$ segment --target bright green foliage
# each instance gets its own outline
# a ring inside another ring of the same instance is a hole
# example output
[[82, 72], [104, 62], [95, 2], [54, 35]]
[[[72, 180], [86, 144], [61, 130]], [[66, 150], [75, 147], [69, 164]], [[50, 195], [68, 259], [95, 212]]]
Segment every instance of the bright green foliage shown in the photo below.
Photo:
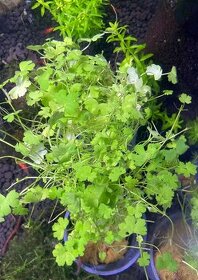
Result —
[[59, 30], [62, 36], [64, 37], [68, 36], [76, 39], [85, 38], [89, 38], [95, 35], [102, 30], [103, 30], [104, 26], [103, 18], [104, 14], [104, 6], [110, 2], [107, 0], [55, 0], [51, 1], [45, 0], [36, 0], [36, 2], [32, 8], [34, 9], [40, 6], [41, 12], [42, 17], [46, 10], [50, 12], [53, 18], [58, 24], [55, 30]]
[[68, 224], [69, 223], [67, 219], [63, 219], [62, 217], [60, 218], [59, 218], [57, 222], [56, 221], [56, 225], [55, 223], [52, 228], [54, 232], [54, 234], [53, 234], [55, 238], [59, 239], [57, 240], [62, 240], [63, 238], [64, 232]]
[[181, 162], [180, 162], [177, 168], [177, 170], [178, 174], [182, 174], [186, 177], [190, 177], [191, 174], [194, 175], [196, 174], [196, 166], [190, 162], [185, 163]]
[[64, 266], [65, 264], [70, 265], [72, 265], [73, 261], [73, 259], [72, 255], [68, 252], [66, 250], [65, 245], [63, 245], [60, 243], [59, 243], [55, 246], [55, 250], [54, 248], [53, 253], [54, 257], [56, 257], [56, 261], [59, 266]]
[[2, 118], [8, 122], [10, 122], [10, 123], [14, 121], [15, 117], [22, 111], [20, 110], [18, 110], [5, 116]]
[[19, 200], [19, 195], [15, 190], [11, 190], [8, 194], [7, 196], [2, 196], [4, 195], [0, 194], [0, 217], [1, 221], [3, 221], [3, 217], [6, 216], [12, 212], [16, 214], [22, 215], [27, 213], [27, 211], [21, 204]]
[[[154, 124], [148, 122], [155, 115], [156, 99], [161, 96], [157, 80], [162, 76], [162, 69], [153, 64], [151, 68], [147, 60], [150, 56], [145, 56], [142, 51], [145, 45], [132, 44], [136, 39], [126, 35], [126, 28], [114, 23], [106, 30], [109, 35], [108, 41], [120, 44], [115, 51], [124, 53], [124, 60], [118, 65], [116, 72], [112, 71], [108, 61], [101, 55], [86, 55], [68, 36], [62, 41], [48, 41], [42, 46], [29, 47], [43, 54], [45, 65], [35, 68], [31, 62], [21, 63], [20, 69], [10, 81], [16, 83], [18, 78], [30, 81], [30, 85], [26, 89], [25, 98], [33, 113], [32, 122], [27, 124], [21, 116], [22, 112], [13, 115], [9, 115], [24, 132], [23, 139], [16, 144], [15, 149], [22, 154], [22, 160], [29, 162], [38, 173], [38, 180], [19, 195], [20, 203], [26, 204], [47, 199], [56, 200], [70, 212], [71, 224], [71, 229], [68, 233], [68, 240], [64, 245], [60, 244], [56, 245], [53, 253], [59, 265], [70, 264], [78, 257], [83, 255], [86, 245], [91, 241], [96, 243], [103, 241], [110, 244], [114, 241], [119, 241], [132, 234], [144, 236], [146, 232], [146, 222], [143, 214], [149, 209], [156, 212], [159, 208], [165, 210], [171, 206], [172, 198], [179, 185], [177, 172], [189, 175], [195, 173], [195, 168], [189, 163], [181, 164], [178, 157], [187, 149], [186, 140], [179, 132], [175, 135], [174, 130], [178, 123], [180, 111], [167, 132], [162, 134], [158, 132]], [[15, 207], [8, 193], [8, 197], [1, 197], [0, 217], [7, 215]], [[54, 234], [60, 241], [68, 222], [61, 218], [53, 226]], [[147, 125], [145, 140], [135, 144], [135, 138], [139, 127]], [[139, 264], [145, 265], [148, 261], [147, 255], [143, 254]], [[11, 102], [12, 92], [7, 92], [8, 102]], [[44, 186], [38, 185], [41, 180]]]
[[166, 269], [171, 272], [177, 272], [178, 268], [178, 264], [174, 259], [171, 254], [172, 253], [166, 252], [162, 254], [157, 258], [156, 265], [157, 269], [159, 270]]

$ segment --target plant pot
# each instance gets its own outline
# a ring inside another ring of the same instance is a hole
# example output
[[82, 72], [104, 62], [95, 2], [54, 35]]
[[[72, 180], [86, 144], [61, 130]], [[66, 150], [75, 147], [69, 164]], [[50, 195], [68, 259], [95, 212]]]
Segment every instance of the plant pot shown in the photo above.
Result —
[[[166, 236], [167, 229], [171, 226], [171, 224], [170, 220], [166, 217], [162, 217], [157, 226], [153, 234], [153, 236], [150, 243], [156, 246], [159, 245], [155, 243], [160, 243], [160, 240], [159, 242], [156, 240], [161, 239], [157, 237], [160, 236], [161, 238], [165, 238], [163, 237]], [[160, 280], [159, 275], [155, 266], [154, 255], [155, 255], [155, 251], [153, 246], [151, 246], [150, 249], [150, 262], [148, 267], [146, 268], [148, 276], [150, 280]], [[173, 222], [180, 219], [182, 216], [181, 212], [178, 212], [173, 215], [170, 218]], [[164, 236], [162, 235], [165, 234]]]
[[[129, 248], [123, 258], [115, 262], [108, 264], [102, 264], [94, 266], [95, 265], [87, 264], [82, 264], [81, 267], [83, 270], [89, 273], [97, 275], [105, 276], [118, 274], [122, 272], [132, 266], [137, 260], [140, 256], [140, 252], [139, 249], [135, 248]], [[137, 247], [137, 243], [135, 237], [135, 235], [131, 235], [129, 239], [129, 246], [132, 246]], [[64, 242], [66, 242], [68, 238], [68, 234], [67, 230], [65, 230], [64, 237]], [[67, 211], [65, 215], [65, 218], [69, 219], [69, 212]], [[144, 243], [146, 240], [146, 236], [144, 236]], [[76, 263], [78, 263], [78, 260], [76, 260]]]
[[[172, 242], [171, 245], [167, 242], [168, 238], [169, 240], [171, 235], [170, 236], [169, 228], [171, 227], [171, 223], [169, 219], [165, 217], [163, 217], [156, 228], [151, 241], [151, 244], [160, 248], [162, 252], [162, 253], [167, 252], [170, 250], [171, 254], [177, 252], [177, 248], [185, 248], [184, 241], [188, 244], [189, 230], [184, 221], [184, 218], [181, 211], [169, 216], [171, 217], [169, 218], [171, 219], [174, 225], [174, 233], [173, 238], [171, 238]], [[148, 267], [146, 268], [149, 279], [152, 280], [169, 279], [171, 278], [164, 278], [166, 274], [166, 271], [164, 275], [163, 273], [163, 278], [160, 278], [160, 276], [155, 266], [155, 255], [157, 251], [153, 249], [153, 245], [150, 249], [150, 263]], [[178, 279], [180, 279], [181, 272], [186, 273], [187, 275], [186, 269], [181, 268], [179, 263], [178, 272]], [[163, 251], [167, 244], [169, 244], [165, 250]], [[182, 261], [184, 255], [182, 253]], [[184, 278], [181, 279], [186, 279], [184, 273]], [[190, 220], [189, 222], [186, 223], [191, 224]], [[176, 254], [176, 259], [178, 260], [177, 256]], [[186, 265], [187, 269], [189, 269], [188, 265], [187, 267]], [[190, 279], [195, 279], [193, 278], [187, 278]], [[188, 275], [190, 275], [189, 273], [188, 271]]]

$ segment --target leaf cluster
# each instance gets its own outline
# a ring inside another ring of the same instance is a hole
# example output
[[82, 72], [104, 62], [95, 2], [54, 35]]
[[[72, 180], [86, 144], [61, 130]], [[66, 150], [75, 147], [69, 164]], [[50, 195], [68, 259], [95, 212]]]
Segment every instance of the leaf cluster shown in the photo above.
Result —
[[[89, 241], [96, 243], [103, 241], [108, 244], [121, 240], [132, 234], [143, 237], [146, 233], [146, 222], [143, 216], [147, 209], [155, 211], [165, 210], [170, 207], [174, 193], [179, 186], [178, 173], [188, 175], [197, 173], [193, 164], [180, 162], [178, 157], [188, 149], [184, 136], [174, 134], [174, 129], [182, 109], [183, 104], [170, 129], [166, 131], [165, 135], [158, 132], [154, 124], [148, 124], [154, 112], [151, 110], [154, 100], [158, 97], [159, 89], [157, 82], [162, 74], [161, 67], [147, 62], [148, 57], [144, 57], [141, 51], [145, 47], [140, 45], [130, 46], [134, 39], [129, 37], [125, 38], [125, 29], [119, 29], [115, 24], [107, 31], [111, 34], [108, 41], [119, 41], [121, 50], [125, 53], [125, 58], [118, 66], [116, 73], [112, 71], [109, 64], [102, 55], [88, 56], [68, 36], [62, 41], [49, 41], [41, 46], [31, 46], [30, 48], [40, 53], [44, 62], [43, 66], [37, 67], [30, 61], [20, 63], [20, 71], [16, 72], [15, 76], [3, 84], [13, 82], [17, 85], [6, 94], [8, 102], [14, 111], [11, 115], [6, 115], [5, 119], [15, 122], [24, 132], [22, 141], [18, 141], [15, 147], [16, 151], [21, 153], [22, 160], [30, 164], [38, 173], [38, 180], [23, 191], [18, 197], [19, 202], [15, 202], [17, 194], [14, 190], [12, 196], [1, 197], [0, 218], [12, 211], [16, 213], [15, 203], [27, 204], [47, 199], [56, 200], [69, 211], [72, 224], [66, 244], [57, 243], [53, 253], [59, 265], [71, 265], [76, 258], [84, 254], [85, 248]], [[28, 81], [23, 87], [23, 92], [30, 109], [36, 112], [32, 120], [22, 120], [20, 111], [15, 111], [12, 105], [12, 99], [18, 95], [18, 79]], [[63, 236], [63, 232], [68, 223], [61, 217], [53, 227], [55, 237], [60, 241]], [[146, 139], [136, 144], [132, 143], [140, 126], [148, 126]], [[140, 263], [147, 263], [147, 255], [143, 254]], [[187, 96], [183, 96], [181, 103], [185, 102]], [[39, 185], [39, 179], [44, 183]]]
[[76, 39], [85, 38], [89, 38], [96, 34], [104, 29], [104, 25], [103, 16], [105, 15], [104, 8], [109, 2], [108, 0], [55, 0], [51, 1], [43, 0], [36, 0], [36, 1], [32, 8], [35, 9], [39, 7], [41, 11], [42, 16], [45, 14], [46, 10], [49, 11], [53, 19], [59, 24], [55, 28], [55, 30], [59, 30], [62, 36], [64, 37], [68, 36]]

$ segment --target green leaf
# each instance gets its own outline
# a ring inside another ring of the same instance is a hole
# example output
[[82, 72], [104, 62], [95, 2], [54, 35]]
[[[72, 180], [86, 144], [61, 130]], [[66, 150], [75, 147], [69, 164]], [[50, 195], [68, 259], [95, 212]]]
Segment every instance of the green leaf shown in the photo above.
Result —
[[70, 141], [69, 143], [60, 143], [60, 144], [53, 147], [52, 148], [52, 152], [47, 154], [46, 157], [49, 161], [64, 162], [70, 161], [72, 157], [76, 155], [76, 145]]
[[40, 135], [36, 134], [35, 134], [30, 130], [28, 130], [24, 132], [24, 136], [23, 139], [24, 143], [26, 143], [31, 146], [35, 146], [40, 144], [41, 140], [42, 137]]
[[14, 208], [19, 206], [19, 194], [14, 190], [13, 190], [9, 192], [7, 196], [2, 196], [4, 195], [0, 194], [0, 216], [2, 219], [5, 215], [6, 216], [11, 213], [11, 207]]
[[94, 42], [100, 39], [104, 36], [104, 33], [100, 34], [98, 34], [94, 36], [91, 38], [79, 38], [78, 42]]
[[178, 155], [182, 155], [185, 151], [186, 152], [189, 146], [187, 145], [186, 144], [186, 139], [184, 135], [180, 136], [176, 141], [176, 147], [173, 148], [175, 148]]
[[19, 193], [14, 190], [11, 190], [8, 194], [6, 198], [7, 202], [9, 205], [9, 206], [14, 207], [16, 207], [19, 203]]
[[133, 231], [135, 233], [143, 236], [146, 235], [147, 230], [146, 227], [146, 223], [145, 219], [142, 219], [138, 218], [135, 224]]
[[24, 156], [28, 156], [30, 152], [30, 150], [31, 149], [27, 148], [27, 146], [22, 143], [17, 143], [15, 146], [15, 151], [20, 153]]
[[173, 90], [163, 90], [163, 93], [166, 95], [172, 95], [173, 94]]
[[190, 162], [185, 163], [181, 162], [179, 162], [179, 164], [176, 170], [177, 173], [181, 175], [181, 174], [185, 176], [185, 177], [189, 177], [191, 175], [195, 175], [197, 173], [197, 169], [196, 165], [195, 165]]
[[51, 68], [47, 68], [44, 72], [37, 77], [37, 81], [40, 87], [40, 89], [45, 91], [46, 90], [47, 90], [50, 84], [50, 76], [52, 75], [53, 71]]
[[86, 100], [85, 103], [85, 107], [89, 112], [93, 114], [97, 114], [99, 109], [98, 102], [97, 103], [96, 99], [92, 98], [90, 98]]
[[140, 60], [142, 62], [152, 57], [154, 55], [150, 53], [143, 55]]
[[30, 188], [25, 194], [23, 197], [23, 202], [26, 203], [33, 203], [38, 202], [44, 199], [41, 198], [46, 194], [44, 193], [48, 192], [48, 189], [43, 189], [42, 187], [38, 186], [34, 186], [34, 188]]
[[43, 96], [43, 92], [42, 92], [38, 90], [34, 91], [30, 91], [28, 95], [27, 96], [27, 104], [30, 106], [34, 105], [36, 103], [41, 100], [41, 99]]
[[75, 167], [76, 172], [76, 176], [80, 181], [84, 181], [88, 180], [89, 176], [90, 177], [92, 169], [90, 166], [86, 165], [83, 166], [80, 162], [79, 164], [76, 164]]
[[106, 253], [103, 251], [104, 252], [99, 252], [99, 259], [102, 261], [104, 261], [106, 257]]
[[184, 104], [190, 104], [191, 102], [191, 98], [192, 100], [191, 96], [188, 95], [184, 93], [182, 93], [179, 98], [180, 102]]
[[172, 149], [168, 150], [166, 150], [162, 151], [163, 154], [165, 158], [165, 160], [168, 164], [168, 162], [172, 162], [177, 159], [178, 156], [176, 150]]
[[5, 216], [6, 216], [11, 213], [11, 209], [9, 204], [4, 196], [0, 194], [0, 216], [1, 218]]
[[177, 272], [178, 268], [178, 264], [172, 256], [173, 255], [169, 252], [166, 252], [162, 254], [157, 258], [156, 262], [156, 266], [158, 270], [166, 269], [171, 272]]
[[148, 252], [144, 252], [140, 255], [142, 256], [138, 259], [138, 264], [142, 267], [148, 266], [150, 261], [150, 254], [149, 256]]
[[34, 69], [35, 65], [32, 61], [22, 61], [21, 63], [20, 61], [19, 67], [22, 73], [23, 72], [28, 72]]
[[80, 59], [82, 52], [82, 51], [76, 49], [74, 50], [70, 50], [67, 55], [66, 59], [69, 61], [71, 60], [74, 61], [78, 61]]
[[78, 115], [79, 111], [79, 95], [78, 97], [79, 93], [77, 92], [73, 93], [71, 93], [66, 96], [65, 109], [65, 115], [68, 116], [66, 115], [71, 115], [73, 117]]
[[34, 50], [32, 51], [37, 51], [37, 52], [41, 50], [43, 47], [42, 45], [31, 45], [27, 46], [27, 49]]
[[60, 243], [58, 243], [57, 245], [56, 243], [55, 249], [53, 251], [53, 256], [56, 257], [56, 261], [59, 266], [63, 266], [67, 263], [69, 265], [71, 265], [73, 262], [74, 261], [71, 255], [67, 253], [65, 246]]
[[109, 179], [113, 182], [116, 182], [122, 174], [123, 174], [127, 171], [122, 167], [114, 167], [111, 171], [109, 175]]
[[53, 232], [53, 236], [59, 240], [62, 240], [64, 235], [65, 230], [67, 227], [69, 223], [68, 219], [67, 219], [60, 217], [56, 223], [54, 224], [52, 228]]
[[105, 238], [105, 242], [110, 245], [115, 241], [115, 239], [114, 235], [112, 231], [108, 231], [106, 234]]
[[18, 205], [14, 207], [12, 212], [16, 215], [27, 215], [28, 213], [28, 209], [24, 207], [23, 207], [21, 203], [18, 204]]
[[99, 214], [103, 217], [105, 218], [103, 219], [107, 219], [107, 220], [113, 216], [113, 209], [112, 209], [106, 205], [102, 203], [101, 203], [99, 207]]
[[2, 118], [8, 122], [10, 122], [10, 123], [14, 121], [15, 118], [19, 113], [20, 112], [23, 110], [20, 110], [16, 111], [12, 113], [8, 114]]
[[168, 81], [173, 83], [174, 84], [178, 83], [177, 82], [177, 73], [176, 68], [174, 65], [168, 75]]

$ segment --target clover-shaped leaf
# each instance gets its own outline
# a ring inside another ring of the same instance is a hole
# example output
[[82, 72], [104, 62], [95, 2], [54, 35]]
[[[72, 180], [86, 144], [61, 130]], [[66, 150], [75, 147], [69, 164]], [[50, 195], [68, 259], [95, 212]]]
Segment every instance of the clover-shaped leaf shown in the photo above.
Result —
[[157, 258], [156, 265], [157, 269], [159, 270], [166, 269], [171, 272], [177, 272], [178, 267], [178, 263], [175, 260], [170, 252], [166, 252], [162, 254]]
[[192, 100], [191, 96], [188, 95], [184, 93], [182, 93], [179, 98], [180, 102], [184, 104], [190, 104], [191, 102], [191, 98]]
[[62, 240], [64, 235], [64, 232], [66, 228], [67, 227], [69, 222], [68, 219], [64, 219], [62, 216], [61, 218], [59, 218], [57, 222], [53, 225], [52, 230], [53, 228], [53, 233], [54, 237], [58, 239], [58, 240]]

